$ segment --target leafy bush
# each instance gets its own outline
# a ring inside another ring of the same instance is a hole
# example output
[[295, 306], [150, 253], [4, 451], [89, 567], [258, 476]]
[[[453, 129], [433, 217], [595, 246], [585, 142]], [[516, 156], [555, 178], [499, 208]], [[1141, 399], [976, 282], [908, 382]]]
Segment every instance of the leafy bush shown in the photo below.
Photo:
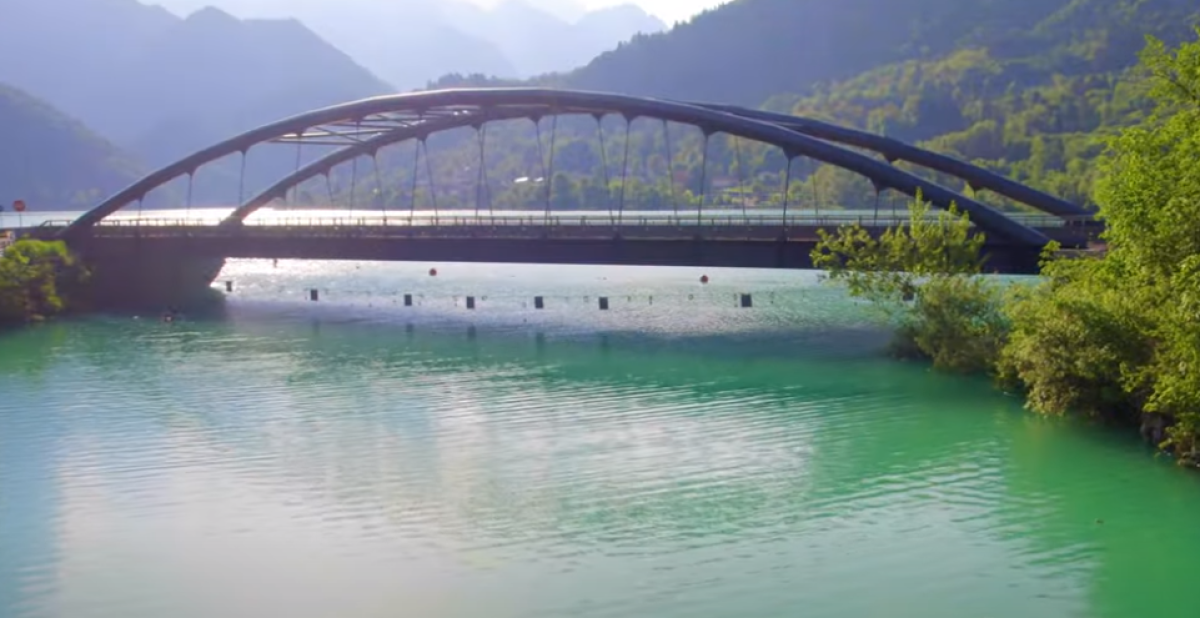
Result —
[[1001, 296], [996, 285], [978, 277], [982, 267], [981, 250], [986, 237], [973, 232], [968, 218], [954, 208], [931, 215], [930, 206], [919, 197], [910, 206], [908, 224], [890, 228], [877, 238], [857, 224], [840, 228], [836, 233], [820, 232], [820, 240], [813, 252], [814, 267], [827, 270], [829, 279], [844, 284], [852, 296], [869, 300], [897, 328], [892, 350], [898, 355], [929, 358], [940, 369], [963, 372], [991, 370], [1007, 330], [1007, 321], [1001, 310]]
[[51, 242], [23, 239], [9, 246], [0, 257], [0, 324], [34, 321], [62, 313], [68, 308], [68, 294], [86, 276], [86, 272], [63, 242]]

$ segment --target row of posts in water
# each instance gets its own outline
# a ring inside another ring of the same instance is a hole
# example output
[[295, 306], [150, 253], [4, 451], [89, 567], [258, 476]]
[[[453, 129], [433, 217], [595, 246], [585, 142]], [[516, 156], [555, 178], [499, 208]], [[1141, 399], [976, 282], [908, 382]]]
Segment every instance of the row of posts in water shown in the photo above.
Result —
[[[738, 295], [738, 306], [742, 308], [753, 308], [753, 294], [743, 293]], [[546, 307], [546, 298], [542, 296], [534, 296], [533, 301], [534, 309], [543, 311]], [[605, 311], [610, 309], [610, 297], [597, 297], [598, 310]], [[475, 310], [477, 306], [477, 298], [473, 296], [465, 296], [465, 305], [467, 310]], [[317, 288], [308, 289], [308, 298], [310, 302], [320, 302], [320, 292]], [[414, 294], [403, 294], [403, 307], [414, 307]], [[225, 281], [226, 291], [232, 293], [234, 289], [234, 281]], [[652, 295], [649, 302], [653, 303]]]

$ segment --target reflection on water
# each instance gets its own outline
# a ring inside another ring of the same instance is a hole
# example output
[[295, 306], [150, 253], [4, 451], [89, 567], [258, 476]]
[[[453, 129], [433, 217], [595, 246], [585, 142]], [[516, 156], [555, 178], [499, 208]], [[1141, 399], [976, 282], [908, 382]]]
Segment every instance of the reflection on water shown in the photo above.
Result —
[[[1196, 480], [1128, 443], [1067, 423], [1037, 419], [981, 382], [946, 377], [877, 357], [881, 333], [862, 326], [861, 311], [804, 273], [712, 271], [713, 285], [701, 287], [696, 269], [617, 269], [438, 265], [442, 275], [430, 279], [427, 265], [242, 263], [223, 274], [238, 283], [223, 317], [169, 324], [123, 316], [52, 326], [0, 337], [0, 618], [23, 616], [488, 616], [1192, 616], [1190, 604], [1177, 603], [1200, 539], [1192, 516], [1200, 505]], [[597, 294], [648, 298], [598, 311]], [[739, 292], [765, 299], [750, 311], [725, 301]], [[473, 313], [454, 301], [467, 293], [489, 298]], [[391, 302], [404, 293], [424, 294], [422, 305], [406, 309]], [[523, 304], [536, 293], [557, 300], [539, 312]], [[301, 300], [311, 286], [329, 291], [318, 304]]]

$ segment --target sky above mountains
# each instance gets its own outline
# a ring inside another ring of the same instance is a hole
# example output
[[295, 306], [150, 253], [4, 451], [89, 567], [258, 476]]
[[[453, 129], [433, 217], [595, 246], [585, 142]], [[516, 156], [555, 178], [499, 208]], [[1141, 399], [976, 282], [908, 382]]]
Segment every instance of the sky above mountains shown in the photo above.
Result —
[[[541, 8], [569, 21], [573, 21], [587, 11], [620, 4], [632, 3], [641, 7], [649, 13], [658, 17], [668, 24], [683, 21], [706, 9], [722, 4], [727, 0], [631, 0], [543, 0], [529, 0], [528, 4]], [[288, 15], [287, 7], [298, 0], [150, 0], [177, 13], [186, 14], [205, 6], [214, 5], [240, 17], [278, 17]], [[468, 0], [484, 7], [496, 4], [499, 0]], [[307, 0], [307, 4], [318, 3], [338, 4], [340, 0]], [[369, 0], [383, 4], [396, 4], [399, 0]]]

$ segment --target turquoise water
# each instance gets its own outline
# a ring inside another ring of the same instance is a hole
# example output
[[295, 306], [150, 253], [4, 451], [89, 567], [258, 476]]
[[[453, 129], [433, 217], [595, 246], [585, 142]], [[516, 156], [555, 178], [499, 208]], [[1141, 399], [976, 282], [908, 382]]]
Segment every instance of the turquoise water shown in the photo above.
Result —
[[[1156, 458], [1135, 442], [1076, 422], [1036, 418], [982, 381], [943, 376], [878, 355], [886, 335], [869, 326], [863, 311], [807, 273], [683, 269], [235, 262], [221, 276], [235, 285], [222, 314], [164, 323], [155, 316], [107, 316], [0, 335], [0, 616], [138, 617], [161, 616], [429, 617], [652, 616], [1191, 617], [1196, 612], [1191, 559], [1200, 549], [1200, 479]], [[752, 294], [754, 308], [738, 308], [742, 293]], [[546, 310], [532, 309], [534, 295], [544, 295]], [[601, 295], [610, 297], [611, 311], [598, 310]]]

